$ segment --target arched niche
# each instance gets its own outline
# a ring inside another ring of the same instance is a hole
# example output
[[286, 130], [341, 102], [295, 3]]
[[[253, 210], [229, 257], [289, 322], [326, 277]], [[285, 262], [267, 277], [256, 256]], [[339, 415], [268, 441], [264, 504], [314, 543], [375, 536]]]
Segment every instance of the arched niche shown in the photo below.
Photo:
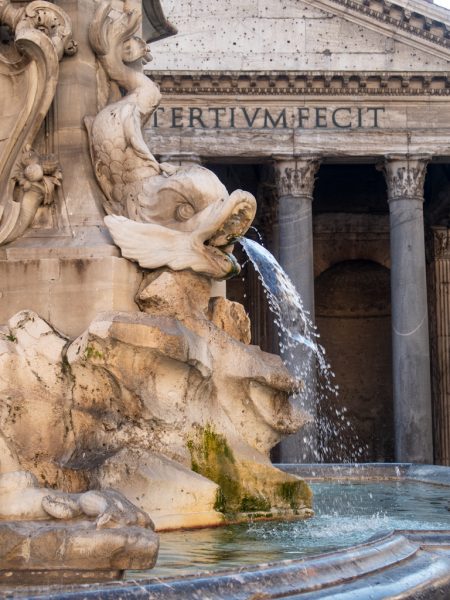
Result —
[[[328, 404], [319, 407], [319, 412], [332, 422], [336, 419], [336, 408], [346, 407], [348, 417], [359, 440], [356, 444], [364, 449], [359, 459], [363, 461], [393, 461], [394, 450], [391, 352], [390, 270], [383, 266], [370, 260], [349, 260], [335, 264], [317, 277], [315, 287], [316, 309], [316, 320], [321, 338], [321, 342], [325, 349], [339, 388], [338, 407]], [[339, 445], [343, 443], [346, 447], [354, 446], [355, 440], [341, 439], [342, 435], [350, 437], [350, 432], [341, 432], [331, 436], [328, 460], [340, 460]]]

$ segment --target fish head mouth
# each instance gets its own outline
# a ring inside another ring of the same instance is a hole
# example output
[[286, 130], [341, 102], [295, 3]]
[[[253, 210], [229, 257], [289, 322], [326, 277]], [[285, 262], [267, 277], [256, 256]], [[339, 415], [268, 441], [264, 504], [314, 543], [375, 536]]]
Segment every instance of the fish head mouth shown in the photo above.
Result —
[[233, 254], [234, 244], [247, 232], [253, 221], [256, 213], [256, 201], [252, 194], [237, 189], [229, 197], [220, 199], [205, 209], [209, 217], [205, 221], [206, 227], [202, 228], [197, 232], [202, 245], [202, 251], [211, 265], [212, 277], [216, 279], [227, 279], [240, 273], [241, 268], [236, 258]]

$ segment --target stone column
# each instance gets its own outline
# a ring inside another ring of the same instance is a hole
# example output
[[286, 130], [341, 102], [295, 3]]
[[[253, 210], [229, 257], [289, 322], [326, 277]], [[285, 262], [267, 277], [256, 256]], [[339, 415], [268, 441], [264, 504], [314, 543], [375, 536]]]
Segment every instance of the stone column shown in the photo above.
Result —
[[432, 463], [433, 459], [428, 316], [423, 210], [423, 190], [428, 156], [391, 156], [386, 158], [383, 167], [387, 184], [390, 215], [392, 331], [395, 436], [396, 460], [403, 462]]
[[[161, 155], [160, 162], [167, 162], [176, 165], [186, 167], [198, 165], [202, 164], [201, 158], [197, 155], [192, 153], [184, 153], [180, 154]], [[226, 297], [226, 281], [213, 281], [211, 288], [211, 297]]]
[[[278, 192], [279, 262], [289, 276], [301, 296], [304, 309], [309, 312], [311, 320], [314, 321], [314, 281], [313, 258], [312, 205], [315, 177], [321, 162], [317, 156], [303, 157], [276, 157], [275, 167]], [[283, 440], [280, 445], [280, 462], [290, 463], [303, 462], [316, 462], [317, 434], [315, 423], [311, 423], [299, 432]], [[316, 413], [315, 382], [314, 370], [312, 366], [310, 379], [305, 383], [310, 393], [302, 395], [302, 406], [314, 417]], [[293, 366], [305, 361], [305, 348], [299, 347], [294, 351]]]
[[433, 417], [435, 449], [435, 463], [442, 465], [450, 466], [450, 230], [446, 227], [433, 227], [433, 260], [432, 265], [433, 303], [431, 312], [434, 318], [432, 320], [434, 333], [432, 382], [433, 386]]

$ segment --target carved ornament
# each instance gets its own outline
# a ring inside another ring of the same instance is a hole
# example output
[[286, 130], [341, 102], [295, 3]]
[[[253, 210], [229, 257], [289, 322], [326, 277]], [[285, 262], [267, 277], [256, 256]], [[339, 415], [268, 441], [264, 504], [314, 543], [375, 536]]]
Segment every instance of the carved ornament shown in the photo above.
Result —
[[450, 48], [450, 28], [448, 24], [423, 14], [417, 10], [413, 10], [410, 5], [403, 6], [389, 0], [323, 0], [322, 5], [330, 7], [336, 5], [343, 8], [347, 13], [358, 14], [382, 24], [390, 25], [397, 29], [397, 35], [400, 34], [403, 39], [410, 36], [420, 38], [438, 46], [446, 48]]
[[280, 197], [287, 196], [307, 197], [312, 199], [314, 186], [316, 175], [320, 165], [320, 159], [317, 157], [310, 157], [306, 158], [295, 158], [288, 160], [284, 159], [275, 162], [276, 180], [278, 191]]
[[423, 202], [424, 184], [427, 166], [430, 156], [411, 157], [407, 156], [393, 157], [387, 157], [385, 161], [376, 168], [384, 172], [387, 185], [389, 202], [404, 199], [417, 199]]
[[54, 96], [58, 79], [59, 61], [65, 53], [70, 55], [76, 53], [76, 45], [71, 37], [72, 27], [68, 15], [59, 7], [43, 0], [36, 0], [20, 8], [14, 7], [9, 0], [0, 0], [0, 24], [10, 28], [12, 38], [9, 44], [4, 45], [0, 51], [0, 80], [2, 87], [0, 98], [0, 217], [0, 245], [10, 242], [22, 235], [31, 224], [40, 205], [52, 203], [54, 189], [61, 181], [61, 171], [53, 157], [39, 157], [31, 145], [46, 115]]
[[266, 71], [210, 71], [206, 72], [190, 71], [156, 71], [148, 70], [149, 74], [159, 85], [163, 94], [228, 96], [234, 94], [253, 96], [287, 96], [304, 95], [343, 96], [347, 95], [380, 96], [450, 96], [450, 77], [448, 73], [416, 71], [412, 72], [346, 71]]
[[432, 227], [433, 234], [434, 248], [434, 259], [450, 259], [450, 229], [443, 227]]
[[110, 3], [105, 1], [99, 5], [89, 31], [90, 43], [103, 70], [110, 82], [128, 92], [125, 96], [107, 105], [94, 117], [87, 117], [85, 121], [89, 136], [94, 172], [104, 195], [105, 222], [115, 242], [120, 248], [124, 257], [138, 262], [141, 267], [152, 269], [167, 266], [175, 270], [190, 269], [217, 279], [229, 277], [239, 271], [239, 266], [232, 253], [234, 242], [247, 231], [255, 215], [257, 203], [251, 194], [237, 190], [230, 195], [214, 173], [196, 164], [177, 166], [158, 162], [144, 141], [142, 129], [159, 104], [161, 96], [157, 85], [140, 71], [127, 64], [148, 57], [148, 47], [136, 34], [139, 24], [139, 14], [135, 11], [119, 14], [112, 11]]

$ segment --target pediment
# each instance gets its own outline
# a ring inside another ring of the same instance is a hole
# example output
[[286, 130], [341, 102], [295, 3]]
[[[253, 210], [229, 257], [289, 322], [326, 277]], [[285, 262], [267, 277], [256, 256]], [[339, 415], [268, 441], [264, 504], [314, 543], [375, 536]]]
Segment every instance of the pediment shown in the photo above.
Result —
[[168, 16], [180, 34], [153, 45], [154, 62], [148, 67], [152, 70], [255, 70], [285, 71], [289, 70], [416, 71], [448, 71], [450, 62], [450, 11], [422, 0], [409, 1], [399, 0], [394, 4], [383, 0], [263, 0], [255, 4], [254, 0], [230, 0], [212, 5], [208, 0], [182, 0], [172, 6]]
[[400, 0], [394, 3], [387, 0], [311, 0], [310, 4], [339, 17], [345, 21], [351, 22], [378, 33], [391, 39], [397, 40], [422, 52], [428, 53], [448, 60], [450, 56], [450, 11], [425, 0], [408, 1]]

